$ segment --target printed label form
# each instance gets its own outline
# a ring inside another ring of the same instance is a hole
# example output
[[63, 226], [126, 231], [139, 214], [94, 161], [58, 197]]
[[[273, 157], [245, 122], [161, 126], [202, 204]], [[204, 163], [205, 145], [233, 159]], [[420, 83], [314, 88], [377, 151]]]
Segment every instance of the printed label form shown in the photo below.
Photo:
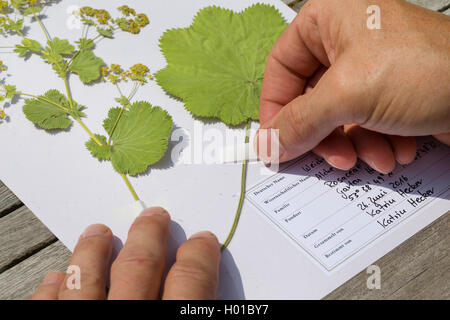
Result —
[[390, 232], [392, 228], [420, 210], [432, 201], [450, 198], [450, 148], [441, 144], [432, 138], [421, 138], [418, 142], [418, 151], [415, 161], [408, 165], [398, 165], [391, 174], [381, 174], [359, 161], [354, 168], [345, 172], [332, 167], [319, 157], [311, 153], [298, 160], [283, 170], [249, 190], [246, 195], [249, 200], [284, 232], [328, 270], [331, 270], [374, 240]]

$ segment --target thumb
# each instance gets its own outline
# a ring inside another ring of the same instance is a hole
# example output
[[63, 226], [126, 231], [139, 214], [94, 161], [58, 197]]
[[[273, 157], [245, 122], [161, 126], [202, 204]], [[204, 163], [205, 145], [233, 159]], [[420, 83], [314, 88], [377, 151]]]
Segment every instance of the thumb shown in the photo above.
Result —
[[[296, 98], [282, 108], [278, 114], [267, 122], [262, 124], [260, 130], [265, 129], [273, 129], [278, 130], [278, 142], [268, 141], [259, 141], [267, 136], [258, 134], [257, 139], [258, 146], [263, 146], [263, 144], [279, 146], [279, 162], [284, 162], [295, 158], [313, 149], [336, 128], [341, 125], [351, 123], [360, 123], [364, 121], [357, 113], [361, 113], [364, 109], [358, 102], [364, 99], [358, 99], [358, 89], [343, 76], [337, 75], [331, 67], [322, 77], [315, 87], [306, 93]], [[267, 162], [274, 162], [274, 159], [265, 159], [264, 155], [260, 154], [260, 157]], [[269, 139], [274, 135], [268, 135]]]

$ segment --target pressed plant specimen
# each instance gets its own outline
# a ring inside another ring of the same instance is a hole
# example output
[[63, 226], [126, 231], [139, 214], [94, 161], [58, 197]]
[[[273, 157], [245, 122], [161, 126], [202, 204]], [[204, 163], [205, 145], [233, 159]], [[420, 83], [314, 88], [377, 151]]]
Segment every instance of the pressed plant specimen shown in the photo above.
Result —
[[[259, 119], [259, 100], [266, 61], [271, 48], [286, 27], [286, 23], [278, 10], [268, 5], [256, 4], [239, 13], [214, 6], [205, 8], [199, 11], [189, 28], [167, 30], [160, 40], [160, 46], [168, 64], [166, 68], [158, 72], [155, 76], [159, 85], [168, 92], [184, 100], [185, 108], [195, 116], [218, 119], [230, 126], [246, 125], [245, 143], [249, 140], [250, 121]], [[244, 199], [247, 161], [243, 161], [242, 169], [240, 198], [232, 227], [223, 245], [222, 250], [229, 244], [236, 229]]]
[[[0, 102], [18, 96], [26, 97], [23, 109], [26, 118], [38, 126], [48, 131], [66, 129], [75, 121], [86, 131], [90, 138], [86, 145], [92, 155], [101, 160], [110, 160], [114, 168], [122, 177], [134, 199], [140, 200], [126, 175], [136, 175], [145, 171], [148, 167], [161, 159], [167, 148], [168, 139], [172, 128], [172, 119], [166, 111], [145, 101], [132, 102], [132, 98], [139, 88], [152, 78], [148, 66], [137, 64], [124, 71], [119, 64], [105, 65], [104, 61], [94, 54], [97, 39], [104, 38], [113, 38], [116, 32], [120, 31], [136, 34], [150, 23], [148, 17], [125, 5], [117, 8], [122, 15], [114, 19], [107, 10], [82, 7], [78, 14], [83, 25], [82, 34], [79, 40], [72, 45], [69, 40], [51, 36], [47, 31], [39, 16], [43, 7], [52, 3], [52, 1], [38, 0], [0, 0], [0, 32], [4, 35], [18, 35], [21, 39], [20, 43], [0, 48], [11, 48], [20, 56], [37, 55], [50, 65], [64, 83], [65, 94], [53, 88], [38, 96], [18, 89], [13, 85], [2, 82], [0, 89]], [[89, 84], [102, 80], [116, 86], [119, 95], [114, 101], [120, 105], [109, 110], [108, 115], [103, 124], [106, 135], [93, 134], [81, 119], [86, 117], [85, 107], [77, 103], [72, 94], [69, 84], [70, 74], [76, 74], [84, 84]], [[42, 30], [43, 37], [41, 41], [27, 37], [24, 31], [26, 19], [37, 22]], [[134, 85], [130, 93], [125, 96], [119, 86], [122, 81], [132, 81]], [[5, 117], [4, 109], [0, 109], [0, 119]], [[93, 28], [96, 34], [89, 38], [89, 32]], [[0, 62], [0, 70], [4, 70], [3, 62]]]

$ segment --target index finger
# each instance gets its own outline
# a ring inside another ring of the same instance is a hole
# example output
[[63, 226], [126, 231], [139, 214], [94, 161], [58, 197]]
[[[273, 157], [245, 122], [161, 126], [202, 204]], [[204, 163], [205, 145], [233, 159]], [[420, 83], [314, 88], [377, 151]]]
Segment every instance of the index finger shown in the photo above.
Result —
[[284, 106], [303, 93], [308, 78], [314, 74], [321, 64], [329, 65], [328, 59], [322, 44], [317, 27], [314, 21], [310, 16], [310, 5], [307, 3], [281, 36], [275, 44], [270, 53], [267, 60], [260, 100], [260, 120], [261, 124], [273, 118]]

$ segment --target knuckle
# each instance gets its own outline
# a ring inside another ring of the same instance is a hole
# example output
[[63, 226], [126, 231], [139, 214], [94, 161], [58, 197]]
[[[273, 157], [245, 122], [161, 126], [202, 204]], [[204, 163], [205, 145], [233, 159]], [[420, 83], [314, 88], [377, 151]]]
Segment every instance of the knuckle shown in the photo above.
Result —
[[218, 276], [212, 274], [206, 267], [199, 263], [195, 261], [189, 260], [178, 261], [172, 268], [171, 271], [171, 276], [173, 280], [183, 282], [189, 281], [189, 282], [193, 281], [197, 283], [202, 284], [206, 287], [216, 287], [218, 280]]
[[125, 270], [142, 269], [153, 270], [159, 268], [162, 264], [162, 257], [151, 253], [144, 254], [130, 254], [126, 256], [120, 257], [112, 264], [111, 269], [111, 273], [119, 273]]
[[301, 142], [306, 140], [305, 135], [315, 131], [315, 124], [308, 120], [307, 112], [304, 110], [308, 107], [300, 105], [300, 100], [294, 100], [294, 103], [290, 105], [286, 108], [288, 123], [287, 131], [289, 130], [288, 136], [292, 136], [295, 141], [299, 141]]
[[[105, 287], [105, 280], [104, 276], [91, 271], [81, 270], [80, 279], [81, 291], [85, 292], [96, 291], [96, 289]], [[69, 279], [67, 274], [60, 288], [59, 294], [61, 295], [70, 294], [74, 292], [80, 292], [77, 290], [71, 289], [68, 285]]]

